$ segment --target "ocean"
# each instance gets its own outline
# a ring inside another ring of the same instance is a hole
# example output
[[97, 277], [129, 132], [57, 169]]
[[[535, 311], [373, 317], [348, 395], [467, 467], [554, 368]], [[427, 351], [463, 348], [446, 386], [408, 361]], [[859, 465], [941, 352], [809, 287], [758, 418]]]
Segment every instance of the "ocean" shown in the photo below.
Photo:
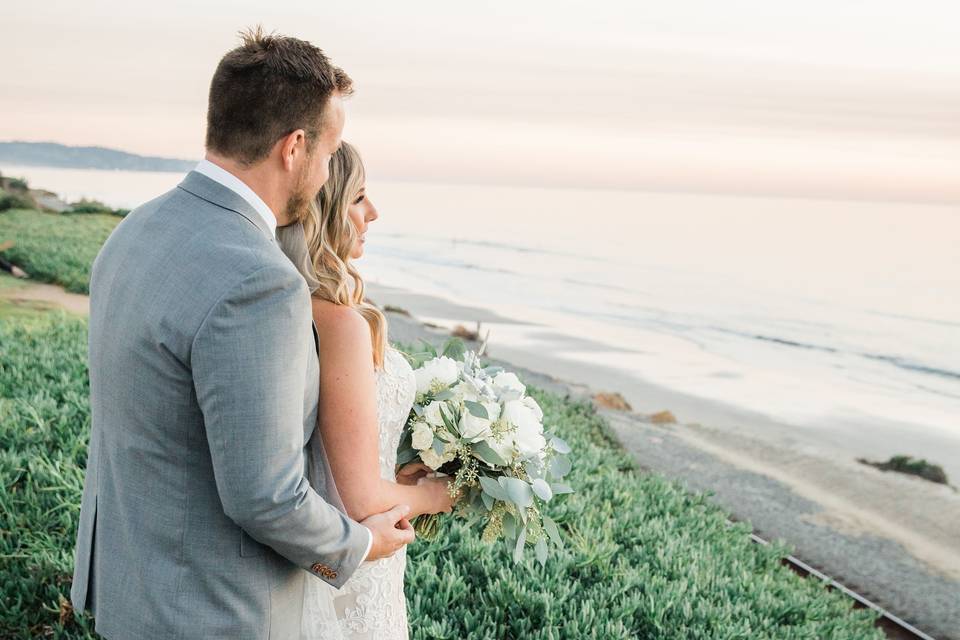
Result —
[[[960, 447], [960, 206], [923, 203], [853, 201], [679, 193], [444, 184], [372, 180], [367, 190], [381, 217], [371, 224], [360, 269], [367, 280], [481, 307], [533, 325], [497, 326], [489, 341], [548, 350], [555, 356], [586, 363], [599, 363], [633, 377], [690, 395], [748, 409], [800, 428], [834, 423], [852, 425], [868, 438], [872, 424], [892, 423]], [[90, 196], [117, 207], [132, 207], [178, 184], [180, 174], [0, 166], [4, 175], [25, 176], [33, 186], [53, 190], [71, 199]]]

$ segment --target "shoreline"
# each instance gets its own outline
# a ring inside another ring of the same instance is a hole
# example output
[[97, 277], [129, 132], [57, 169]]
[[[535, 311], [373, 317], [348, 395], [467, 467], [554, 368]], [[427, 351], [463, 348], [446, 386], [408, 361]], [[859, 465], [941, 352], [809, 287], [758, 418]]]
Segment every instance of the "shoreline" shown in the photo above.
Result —
[[[810, 431], [797, 436], [797, 428], [762, 415], [630, 379], [616, 370], [550, 355], [536, 343], [529, 349], [499, 345], [491, 332], [488, 359], [518, 372], [531, 384], [589, 401], [596, 392], [620, 392], [632, 404], [632, 412], [597, 408], [608, 420], [616, 437], [643, 469], [667, 476], [695, 491], [707, 492], [737, 520], [748, 521], [763, 538], [785, 540], [804, 561], [850, 586], [919, 628], [942, 639], [960, 639], [960, 540], [960, 495], [955, 488], [900, 474], [877, 470], [827, 446], [810, 445]], [[367, 282], [367, 295], [379, 305], [395, 307], [408, 312], [387, 311], [391, 339], [399, 342], [440, 341], [448, 337], [451, 321], [473, 330], [475, 323], [529, 325], [480, 308]], [[652, 424], [648, 415], [666, 409], [677, 415], [677, 424]]]
[[889, 419], [862, 418], [846, 415], [825, 415], [819, 419], [798, 424], [748, 408], [670, 388], [607, 363], [605, 355], [630, 350], [627, 346], [620, 350], [587, 337], [573, 337], [534, 322], [507, 317], [497, 312], [433, 295], [413, 292], [402, 288], [366, 282], [366, 291], [377, 303], [406, 309], [422, 321], [449, 329], [459, 323], [472, 330], [478, 320], [491, 332], [491, 355], [537, 371], [550, 371], [557, 377], [576, 382], [585, 381], [603, 391], [620, 393], [633, 407], [648, 413], [669, 409], [683, 422], [709, 425], [764, 440], [775, 446], [794, 447], [810, 455], [841, 456], [851, 461], [861, 458], [886, 460], [895, 455], [906, 455], [942, 466], [954, 484], [960, 485], [960, 436], [937, 429], [924, 430], [912, 424]]

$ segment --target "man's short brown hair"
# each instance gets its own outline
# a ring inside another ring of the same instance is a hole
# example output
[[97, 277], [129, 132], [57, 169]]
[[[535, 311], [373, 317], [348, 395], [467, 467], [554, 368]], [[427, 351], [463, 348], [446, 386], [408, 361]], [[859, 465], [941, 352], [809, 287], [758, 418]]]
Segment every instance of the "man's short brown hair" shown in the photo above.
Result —
[[225, 55], [220, 62], [211, 81], [207, 118], [206, 148], [211, 151], [246, 164], [254, 164], [267, 157], [277, 140], [297, 129], [304, 129], [307, 134], [308, 148], [312, 149], [319, 135], [323, 112], [333, 92], [349, 95], [352, 90], [352, 81], [343, 70], [333, 65], [321, 50], [308, 42], [295, 38], [263, 33], [260, 26], [241, 33], [242, 44]]

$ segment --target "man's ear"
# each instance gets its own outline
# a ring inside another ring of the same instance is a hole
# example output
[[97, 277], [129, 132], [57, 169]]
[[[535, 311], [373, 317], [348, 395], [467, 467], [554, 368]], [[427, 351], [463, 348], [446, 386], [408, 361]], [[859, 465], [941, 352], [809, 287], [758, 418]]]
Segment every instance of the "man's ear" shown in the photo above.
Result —
[[304, 129], [296, 129], [278, 141], [281, 153], [281, 160], [286, 171], [293, 171], [295, 162], [298, 156], [306, 153], [306, 135]]

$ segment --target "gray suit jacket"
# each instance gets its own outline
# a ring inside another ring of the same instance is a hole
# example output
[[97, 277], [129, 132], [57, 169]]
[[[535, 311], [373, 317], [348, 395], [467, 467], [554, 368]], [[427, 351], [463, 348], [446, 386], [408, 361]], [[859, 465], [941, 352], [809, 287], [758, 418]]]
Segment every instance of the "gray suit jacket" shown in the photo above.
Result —
[[261, 217], [242, 197], [203, 175], [191, 171], [178, 187], [131, 212], [109, 237], [94, 263], [90, 289], [89, 354], [92, 427], [77, 541], [71, 601], [76, 610], [93, 609], [97, 631], [109, 638], [212, 638], [289, 639], [298, 636], [306, 569], [339, 588], [362, 561], [369, 535], [364, 528], [344, 515], [315, 432], [319, 377], [307, 285], [277, 245]]

